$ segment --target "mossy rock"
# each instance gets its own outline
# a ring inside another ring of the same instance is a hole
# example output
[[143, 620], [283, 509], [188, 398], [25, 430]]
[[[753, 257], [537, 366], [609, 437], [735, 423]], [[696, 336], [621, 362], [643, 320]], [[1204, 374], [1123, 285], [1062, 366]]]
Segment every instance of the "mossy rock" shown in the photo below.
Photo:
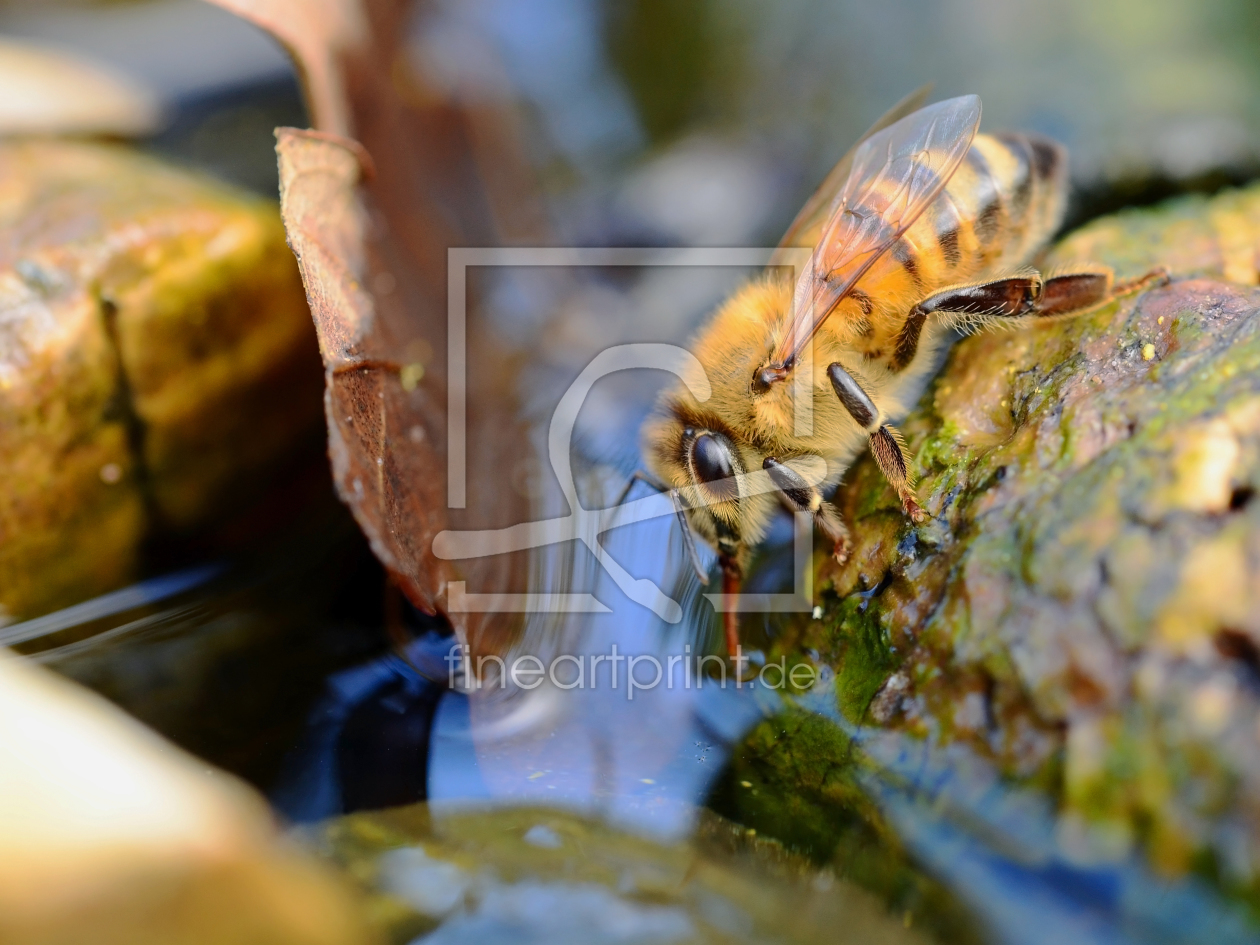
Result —
[[[929, 522], [914, 527], [869, 456], [856, 463], [835, 498], [854, 535], [854, 554], [842, 568], [819, 555], [823, 617], [785, 625], [767, 649], [824, 663], [837, 673], [829, 750], [757, 750], [756, 733], [736, 756], [792, 792], [786, 759], [816, 758], [828, 766], [851, 754], [844, 729], [893, 732], [931, 746], [961, 746], [1015, 785], [1043, 792], [1055, 809], [1060, 839], [1076, 836], [1107, 863], [1141, 862], [1158, 877], [1206, 877], [1220, 890], [1260, 903], [1260, 435], [1260, 186], [1102, 218], [1066, 238], [1048, 257], [1046, 269], [1085, 259], [1112, 264], [1122, 279], [1164, 264], [1173, 281], [1074, 319], [970, 337], [959, 342], [917, 408], [903, 423]], [[830, 802], [802, 778], [795, 796], [838, 816], [853, 803]]]
[[141, 571], [144, 543], [198, 532], [260, 493], [260, 487], [300, 444], [314, 442], [321, 425], [319, 362], [303, 289], [274, 204], [117, 146], [29, 139], [0, 144], [0, 416], [0, 617], [21, 620], [131, 582]]
[[765, 941], [788, 942], [919, 943], [930, 941], [908, 915], [887, 913], [875, 897], [770, 840], [702, 811], [695, 836], [686, 843], [647, 838], [577, 814], [552, 809], [506, 808], [437, 812], [419, 805], [385, 811], [352, 814], [303, 831], [301, 836], [367, 892], [375, 920], [389, 941], [402, 944], [428, 932], [439, 942], [568, 942], [588, 944], [637, 942], [717, 943]]

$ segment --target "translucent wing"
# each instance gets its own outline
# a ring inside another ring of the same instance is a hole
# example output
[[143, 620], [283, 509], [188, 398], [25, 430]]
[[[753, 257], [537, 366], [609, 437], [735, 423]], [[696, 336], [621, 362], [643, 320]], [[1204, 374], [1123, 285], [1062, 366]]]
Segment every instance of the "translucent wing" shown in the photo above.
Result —
[[876, 133], [923, 107], [932, 88], [930, 82], [904, 97], [875, 122], [837, 163], [803, 206], [778, 244], [778, 248], [771, 258], [770, 265], [781, 265], [786, 262], [784, 250], [788, 248], [814, 248], [831, 212], [837, 196], [850, 175], [855, 154], [859, 146]]
[[864, 141], [854, 154], [852, 169], [835, 202], [834, 209], [795, 287], [792, 324], [772, 359], [776, 367], [789, 369], [816, 331], [865, 272], [893, 244], [941, 192], [970, 147], [980, 121], [981, 103], [977, 96], [969, 95], [931, 105], [897, 121]]

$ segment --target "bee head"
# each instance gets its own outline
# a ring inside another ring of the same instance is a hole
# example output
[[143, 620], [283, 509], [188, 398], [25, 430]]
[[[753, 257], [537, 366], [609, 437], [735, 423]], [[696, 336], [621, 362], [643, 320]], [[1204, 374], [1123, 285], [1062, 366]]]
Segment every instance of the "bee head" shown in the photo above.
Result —
[[741, 496], [741, 478], [746, 471], [745, 460], [733, 436], [714, 419], [691, 416], [672, 410], [653, 419], [644, 427], [644, 457], [647, 468], [664, 486], [678, 490], [693, 532], [720, 552], [733, 557], [740, 554], [743, 511], [747, 498]]

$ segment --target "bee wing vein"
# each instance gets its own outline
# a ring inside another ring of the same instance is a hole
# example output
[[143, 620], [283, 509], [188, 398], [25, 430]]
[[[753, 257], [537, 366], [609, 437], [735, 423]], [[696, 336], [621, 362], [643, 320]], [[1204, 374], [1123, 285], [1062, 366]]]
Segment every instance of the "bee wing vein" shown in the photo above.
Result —
[[894, 244], [941, 192], [969, 149], [979, 124], [981, 109], [979, 98], [971, 94], [926, 107], [886, 127], [863, 142], [855, 152], [851, 173], [836, 199], [833, 212], [795, 287], [791, 325], [775, 353], [774, 364], [792, 364], [813, 335], [871, 265]]

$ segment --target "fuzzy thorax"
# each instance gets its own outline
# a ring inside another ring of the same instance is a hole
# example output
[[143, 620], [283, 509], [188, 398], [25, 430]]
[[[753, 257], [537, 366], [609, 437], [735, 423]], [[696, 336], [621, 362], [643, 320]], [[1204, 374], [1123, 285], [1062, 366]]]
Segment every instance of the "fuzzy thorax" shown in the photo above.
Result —
[[[766, 456], [784, 460], [812, 453], [828, 460], [828, 479], [834, 483], [865, 441], [865, 434], [840, 407], [826, 377], [826, 363], [800, 365], [810, 369], [814, 423], [811, 435], [796, 436], [793, 405], [794, 379], [774, 386], [767, 393], [755, 394], [751, 386], [755, 371], [765, 363], [787, 324], [792, 288], [781, 280], [765, 279], [752, 282], [729, 299], [690, 345], [708, 378], [712, 396], [703, 403], [693, 398], [686, 384], [676, 383], [663, 393], [656, 411], [643, 430], [644, 458], [648, 470], [662, 483], [678, 490], [693, 512], [689, 516], [696, 533], [717, 547], [719, 530], [736, 536], [743, 548], [759, 543], [778, 505], [775, 494], [751, 495], [741, 481], [744, 474], [761, 470]], [[688, 458], [688, 442], [703, 433], [719, 434], [733, 449], [741, 485], [739, 499], [714, 503], [715, 492], [696, 479]], [[820, 337], [816, 349], [826, 347], [826, 356], [841, 354], [833, 336]], [[842, 359], [855, 367], [862, 359], [849, 350]]]

